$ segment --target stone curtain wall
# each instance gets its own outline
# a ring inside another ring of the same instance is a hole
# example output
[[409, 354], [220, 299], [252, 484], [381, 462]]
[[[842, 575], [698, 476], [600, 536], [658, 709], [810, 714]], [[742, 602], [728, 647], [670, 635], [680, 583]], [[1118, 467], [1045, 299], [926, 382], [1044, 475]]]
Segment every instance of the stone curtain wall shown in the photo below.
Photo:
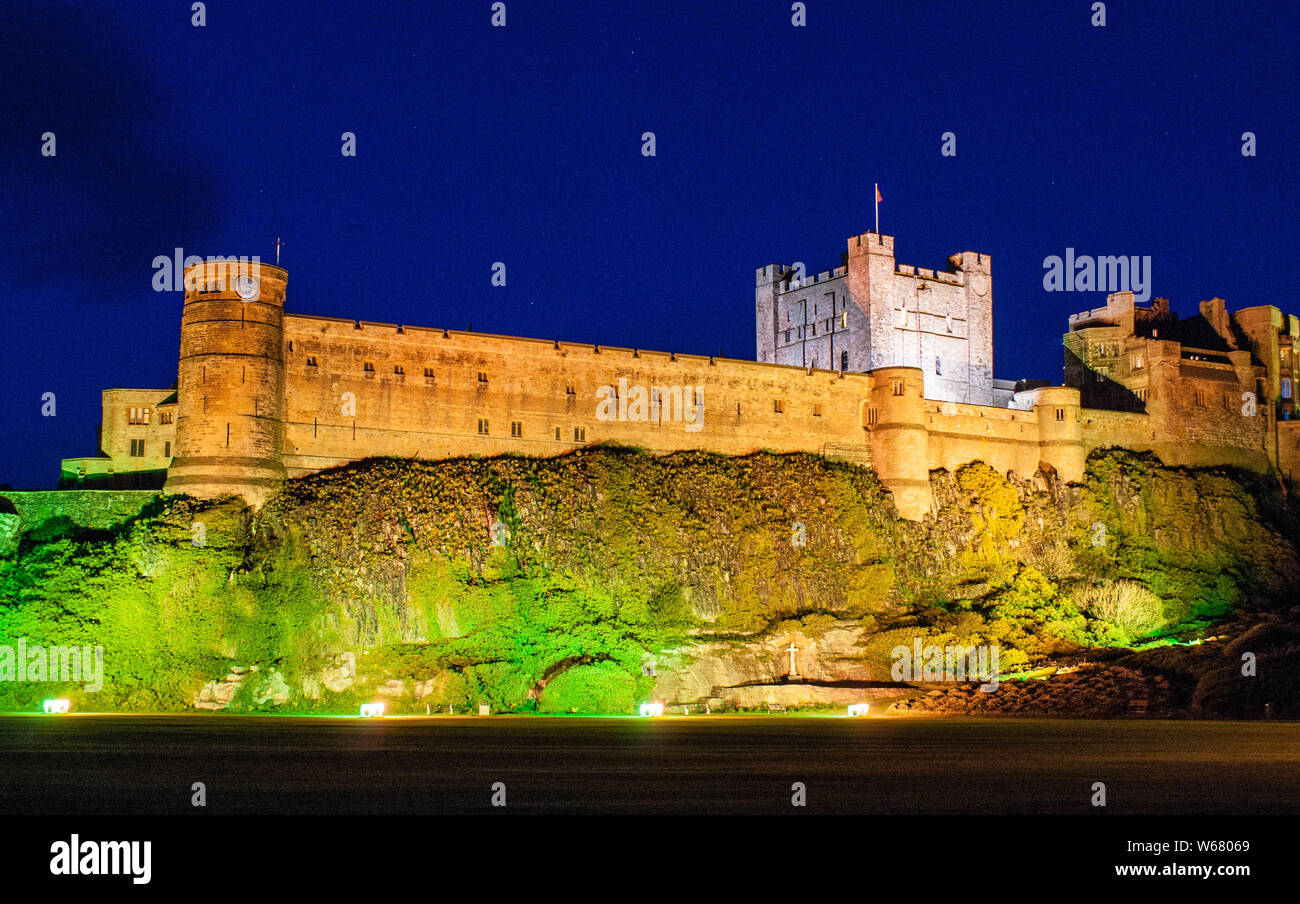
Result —
[[[506, 454], [552, 456], [597, 443], [624, 445], [656, 454], [696, 449], [740, 456], [757, 451], [808, 452], [873, 463], [907, 517], [920, 517], [929, 509], [928, 471], [985, 459], [1000, 471], [1032, 475], [1043, 460], [1073, 476], [1083, 460], [1043, 447], [1039, 412], [946, 403], [927, 412], [921, 396], [921, 372], [913, 368], [883, 368], [870, 374], [838, 373], [733, 360], [290, 315], [285, 319], [286, 395], [283, 460], [290, 477], [369, 457], [392, 456], [429, 459]], [[698, 431], [684, 419], [601, 420], [599, 389], [614, 386], [630, 403], [635, 386], [648, 398], [651, 388], [703, 399]], [[1080, 450], [1076, 393], [1068, 393], [1071, 416], [1058, 425]], [[900, 488], [915, 485], [917, 497], [904, 499]]]
[[[825, 445], [866, 446], [862, 404], [868, 397], [873, 377], [723, 359], [460, 332], [287, 315], [286, 320], [286, 418], [283, 453], [290, 476], [369, 456], [436, 458], [511, 453], [547, 457], [596, 443], [624, 444], [655, 453], [692, 449], [741, 454], [759, 450], [820, 452]], [[631, 402], [634, 387], [662, 389], [666, 400], [680, 395], [689, 414], [694, 393], [704, 401], [697, 425], [686, 422], [680, 408], [657, 419], [627, 420], [601, 420], [599, 388], [614, 387]]]

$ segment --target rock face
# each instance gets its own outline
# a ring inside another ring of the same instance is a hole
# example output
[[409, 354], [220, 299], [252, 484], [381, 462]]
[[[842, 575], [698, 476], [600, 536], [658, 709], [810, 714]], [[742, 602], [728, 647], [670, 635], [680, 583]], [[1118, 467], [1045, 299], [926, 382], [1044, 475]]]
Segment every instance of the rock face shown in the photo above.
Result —
[[[718, 641], [694, 644], [668, 652], [656, 659], [654, 697], [672, 703], [712, 703], [750, 708], [760, 703], [809, 704], [817, 702], [855, 702], [855, 688], [844, 688], [844, 696], [828, 685], [836, 683], [864, 684], [890, 677], [874, 674], [877, 670], [866, 661], [859, 642], [866, 630], [860, 622], [836, 621], [819, 630], [801, 625], [754, 640]], [[795, 682], [790, 682], [790, 645], [794, 644]]]
[[[355, 712], [358, 703], [383, 699], [391, 712], [490, 707], [492, 711], [632, 711], [644, 700], [691, 706], [832, 706], [916, 692], [892, 682], [893, 650], [915, 643], [998, 647], [1004, 674], [1103, 656], [1149, 638], [1197, 637], [1215, 624], [1244, 635], [1264, 620], [1293, 626], [1292, 588], [1300, 583], [1298, 512], [1269, 481], [1241, 472], [1165, 468], [1150, 455], [1095, 454], [1081, 483], [1064, 484], [1047, 471], [1009, 479], [980, 464], [930, 475], [935, 508], [923, 523], [903, 520], [870, 469], [808, 455], [756, 455], [738, 459], [694, 453], [659, 458], [608, 448], [548, 460], [371, 461], [293, 481], [254, 516], [237, 503], [174, 499], [115, 533], [30, 543], [0, 566], [6, 595], [0, 630], [35, 642], [92, 623], [106, 649], [105, 688], [89, 709], [277, 709]], [[1203, 670], [1223, 667], [1185, 646], [1122, 666], [1147, 677], [1162, 673], [1183, 688], [1174, 706], [1211, 715], [1264, 699], [1281, 714], [1294, 696], [1275, 682], [1292, 644], [1279, 627], [1251, 651], [1272, 664], [1245, 698], [1224, 674], [1191, 695]], [[0, 683], [0, 705], [25, 709], [35, 688]], [[790, 680], [790, 644], [800, 680]]]

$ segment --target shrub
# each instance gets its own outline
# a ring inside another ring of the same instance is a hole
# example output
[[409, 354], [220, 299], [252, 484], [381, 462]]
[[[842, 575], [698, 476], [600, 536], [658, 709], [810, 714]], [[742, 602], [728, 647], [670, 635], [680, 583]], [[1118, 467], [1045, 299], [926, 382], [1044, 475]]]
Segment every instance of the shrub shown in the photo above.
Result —
[[1129, 640], [1150, 634], [1164, 624], [1162, 601], [1142, 584], [1132, 580], [1118, 580], [1086, 586], [1077, 591], [1074, 596], [1076, 607], [1092, 618], [1115, 627]]

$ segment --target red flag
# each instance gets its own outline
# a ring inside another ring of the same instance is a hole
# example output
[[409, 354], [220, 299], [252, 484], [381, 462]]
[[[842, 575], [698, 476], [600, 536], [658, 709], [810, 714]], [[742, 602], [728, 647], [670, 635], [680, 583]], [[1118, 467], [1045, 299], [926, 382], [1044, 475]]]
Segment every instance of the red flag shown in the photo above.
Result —
[[883, 199], [879, 191], [878, 184], [876, 186], [876, 203], [880, 203]]

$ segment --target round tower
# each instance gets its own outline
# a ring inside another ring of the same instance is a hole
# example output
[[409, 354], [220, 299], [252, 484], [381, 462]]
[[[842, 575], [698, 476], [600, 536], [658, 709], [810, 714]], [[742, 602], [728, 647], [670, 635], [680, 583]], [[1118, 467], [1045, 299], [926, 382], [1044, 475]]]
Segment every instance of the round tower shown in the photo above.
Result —
[[928, 438], [925, 416], [923, 390], [923, 370], [913, 367], [893, 366], [874, 369], [871, 373], [872, 385], [864, 424], [868, 429], [874, 467], [880, 480], [891, 492], [900, 515], [910, 520], [921, 520], [931, 509]]
[[1032, 404], [1038, 419], [1040, 455], [1041, 462], [1053, 467], [1062, 480], [1069, 482], [1079, 481], [1083, 477], [1085, 460], [1082, 435], [1080, 391], [1076, 388], [1062, 387], [1043, 387], [1033, 390]]
[[174, 456], [163, 492], [206, 498], [236, 494], [256, 508], [277, 492], [285, 476], [280, 452], [284, 403], [283, 312], [287, 282], [287, 271], [258, 261], [208, 261], [185, 268]]

